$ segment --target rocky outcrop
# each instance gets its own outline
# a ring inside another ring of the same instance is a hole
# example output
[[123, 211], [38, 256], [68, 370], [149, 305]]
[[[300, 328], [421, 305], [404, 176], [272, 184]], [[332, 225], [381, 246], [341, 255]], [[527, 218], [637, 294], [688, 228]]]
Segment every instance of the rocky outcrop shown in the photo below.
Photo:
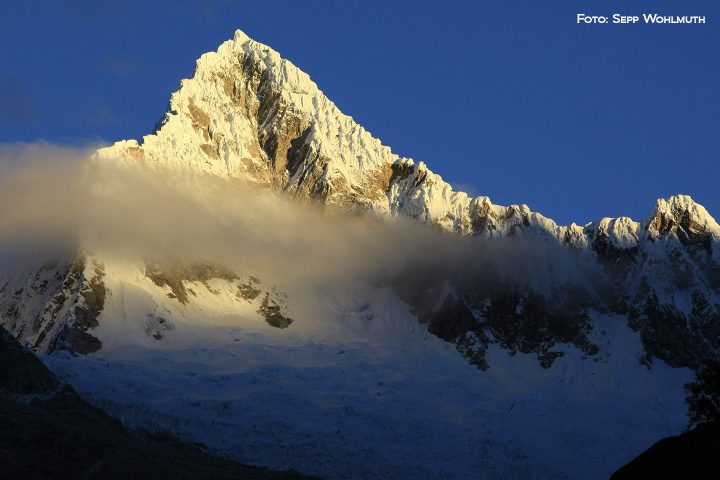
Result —
[[4, 278], [0, 292], [0, 324], [36, 351], [46, 353], [61, 348], [66, 348], [79, 353], [89, 353], [99, 350], [103, 344], [88, 331], [98, 325], [97, 319], [104, 306], [106, 291], [103, 280], [104, 273], [102, 264], [87, 259], [83, 254], [46, 262], [38, 267], [16, 272], [4, 272]]
[[[243, 300], [252, 304], [263, 292], [264, 296], [257, 311], [269, 325], [281, 329], [288, 328], [294, 321], [287, 315], [287, 307], [285, 303], [285, 294], [281, 292], [275, 287], [262, 291], [260, 281], [257, 277], [251, 276], [243, 277], [229, 269], [209, 262], [177, 260], [173, 261], [146, 261], [145, 274], [156, 285], [171, 290], [167, 294], [168, 298], [176, 299], [182, 304], [190, 304], [190, 297], [197, 295], [190, 285], [194, 282], [200, 282], [210, 293], [219, 294], [208, 283], [212, 280], [222, 280], [232, 284], [235, 289], [235, 296], [237, 300]], [[171, 322], [162, 317], [154, 315], [148, 315], [147, 333], [157, 340], [162, 339], [162, 332], [174, 328]]]
[[485, 269], [460, 275], [434, 270], [430, 267], [420, 266], [400, 273], [395, 280], [394, 287], [399, 296], [412, 307], [421, 322], [427, 324], [429, 332], [456, 345], [458, 350], [482, 371], [490, 367], [484, 355], [490, 343], [497, 344], [511, 353], [534, 354], [543, 368], [549, 368], [556, 359], [564, 355], [564, 350], [570, 344], [588, 356], [599, 354], [599, 348], [588, 338], [593, 326], [588, 314], [593, 307], [593, 299], [581, 290], [575, 290], [572, 285], [557, 289], [555, 293], [549, 296], [531, 289], [524, 289], [505, 281]]
[[183, 304], [189, 303], [189, 298], [194, 292], [186, 287], [186, 282], [201, 282], [211, 291], [208, 281], [216, 278], [231, 281], [236, 280], [241, 277], [229, 269], [209, 262], [175, 260], [177, 261], [145, 261], [145, 274], [156, 286], [169, 288], [168, 297], [176, 299]]
[[236, 296], [249, 302], [251, 302], [257, 298], [261, 294], [261, 290], [258, 286], [260, 282], [256, 277], [250, 276], [247, 280], [238, 285]]
[[265, 319], [268, 324], [274, 327], [282, 329], [287, 328], [293, 323], [293, 320], [287, 316], [287, 308], [276, 300], [270, 298], [270, 293], [266, 292], [258, 311]]

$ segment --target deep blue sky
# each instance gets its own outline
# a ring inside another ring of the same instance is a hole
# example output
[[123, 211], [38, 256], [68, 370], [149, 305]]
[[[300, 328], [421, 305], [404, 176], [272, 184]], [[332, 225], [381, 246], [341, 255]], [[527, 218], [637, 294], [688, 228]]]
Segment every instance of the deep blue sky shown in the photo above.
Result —
[[[717, 187], [720, 170], [720, 1], [506, 0], [478, 1], [292, 1], [288, 0], [206, 1], [64, 1], [2, 0], [0, 31], [0, 142], [44, 140], [64, 144], [137, 138], [151, 131], [181, 79], [191, 75], [196, 57], [231, 37], [235, 27], [271, 46], [308, 73], [335, 103], [399, 154], [421, 160], [454, 184], [475, 194], [489, 195], [496, 204], [523, 203], [563, 223], [589, 221], [605, 216], [647, 217], [657, 197], [687, 192], [720, 218], [720, 194]], [[575, 14], [646, 13], [706, 15], [707, 25], [575, 25]]]

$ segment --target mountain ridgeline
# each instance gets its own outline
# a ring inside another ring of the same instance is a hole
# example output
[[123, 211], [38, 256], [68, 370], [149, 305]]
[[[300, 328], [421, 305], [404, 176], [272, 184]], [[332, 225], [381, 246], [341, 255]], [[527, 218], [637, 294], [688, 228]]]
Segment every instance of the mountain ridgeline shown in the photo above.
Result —
[[[270, 189], [301, 202], [317, 203], [330, 209], [381, 218], [405, 217], [454, 235], [476, 239], [478, 251], [462, 268], [444, 268], [431, 261], [409, 264], [390, 279], [388, 283], [432, 334], [456, 345], [458, 351], [481, 369], [493, 368], [485, 356], [490, 345], [497, 345], [511, 352], [534, 354], [545, 369], [570, 349], [578, 349], [586, 358], [600, 361], [609, 354], [602, 346], [603, 331], [594, 321], [601, 315], [625, 323], [640, 336], [645, 352], [639, 360], [650, 367], [656, 358], [673, 367], [695, 367], [720, 356], [720, 227], [702, 206], [683, 194], [658, 200], [648, 219], [639, 222], [626, 218], [607, 218], [582, 226], [561, 226], [524, 205], [498, 206], [482, 195], [474, 198], [457, 191], [421, 162], [398, 156], [336, 107], [301, 70], [272, 50], [237, 31], [233, 39], [198, 59], [194, 77], [182, 81], [156, 131], [141, 140], [124, 140], [97, 151], [93, 162], [118, 162], [155, 171], [165, 170], [202, 173], [230, 181], [240, 180]], [[86, 354], [103, 348], [93, 331], [103, 320], [107, 295], [113, 295], [111, 260], [83, 252], [20, 271], [4, 272], [0, 284], [0, 324], [38, 352], [46, 353], [63, 348]], [[143, 289], [162, 289], [176, 304], [178, 313], [196, 301], [198, 287], [214, 293], [222, 281], [238, 302], [276, 328], [303, 328], [290, 317], [283, 292], [257, 278], [189, 259], [180, 266], [145, 262]], [[173, 330], [172, 312], [157, 312], [143, 320], [148, 337], [158, 342]], [[514, 257], [511, 270], [493, 261]]]

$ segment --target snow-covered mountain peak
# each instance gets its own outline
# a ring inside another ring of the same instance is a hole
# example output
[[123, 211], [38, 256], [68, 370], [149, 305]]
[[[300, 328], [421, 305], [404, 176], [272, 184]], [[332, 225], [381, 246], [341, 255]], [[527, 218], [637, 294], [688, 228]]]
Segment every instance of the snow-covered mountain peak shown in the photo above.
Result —
[[245, 32], [240, 29], [236, 29], [234, 33], [233, 40], [234, 42], [239, 43], [244, 43], [251, 40], [251, 39]]
[[681, 230], [679, 236], [681, 240], [694, 238], [699, 235], [708, 236], [720, 240], [720, 227], [715, 220], [702, 205], [698, 204], [688, 195], [675, 195], [666, 199], [658, 199], [649, 220], [649, 229], [656, 234], [664, 234], [672, 232], [677, 234], [677, 229]]
[[621, 249], [629, 249], [637, 247], [640, 236], [641, 223], [633, 220], [628, 217], [609, 218], [605, 217], [598, 222], [595, 230], [593, 239], [596, 240], [604, 236], [614, 248]]
[[[499, 255], [498, 264], [513, 264], [520, 286], [507, 283], [504, 276], [471, 284], [452, 284], [454, 279], [419, 277], [415, 290], [423, 293], [423, 298], [405, 297], [434, 334], [454, 343], [479, 366], [486, 366], [483, 353], [493, 337], [509, 348], [535, 354], [548, 367], [560, 352], [551, 349], [556, 343], [571, 343], [590, 356], [597, 350], [585, 332], [590, 328], [585, 322], [594, 311], [608, 311], [628, 316], [628, 323], [641, 334], [649, 358], [656, 356], [675, 366], [695, 366], [720, 349], [714, 323], [702, 320], [720, 314], [718, 286], [720, 263], [720, 227], [704, 208], [683, 194], [658, 201], [651, 217], [641, 222], [625, 217], [603, 219], [583, 225], [562, 226], [524, 204], [504, 206], [493, 204], [487, 196], [472, 197], [456, 190], [423, 162], [398, 156], [329, 100], [308, 75], [270, 48], [237, 31], [234, 37], [198, 60], [194, 77], [181, 82], [181, 88], [172, 95], [170, 109], [156, 132], [143, 138], [143, 142], [124, 141], [98, 151], [98, 158], [115, 157], [130, 164], [206, 173], [226, 179], [243, 179], [295, 198], [311, 198], [318, 204], [349, 211], [404, 217], [450, 232], [485, 239], [515, 239], [504, 244], [527, 250], [510, 256]], [[509, 324], [527, 330], [528, 339], [507, 329]], [[558, 318], [567, 319], [571, 329], [556, 329]], [[439, 291], [429, 310], [423, 302]], [[690, 339], [706, 337], [707, 348]], [[541, 334], [531, 330], [540, 324]]]
[[369, 209], [387, 212], [388, 202], [383, 189], [391, 173], [390, 167], [399, 157], [337, 108], [318, 88], [308, 75], [269, 47], [254, 41], [238, 29], [233, 39], [222, 44], [217, 51], [204, 54], [198, 60], [193, 78], [183, 80], [178, 91], [172, 94], [169, 109], [156, 132], [143, 138], [142, 143], [125, 140], [97, 152], [100, 158], [115, 157], [151, 166], [204, 172], [226, 178], [238, 178], [302, 196], [322, 197], [329, 203], [362, 205]]
[[628, 218], [604, 219], [581, 228], [576, 225], [562, 226], [523, 205], [498, 206], [484, 196], [474, 198], [457, 191], [440, 176], [432, 172], [425, 163], [399, 157], [328, 99], [308, 75], [271, 48], [250, 38], [238, 29], [232, 39], [198, 59], [194, 76], [181, 82], [181, 88], [172, 95], [169, 110], [155, 133], [145, 136], [142, 142], [122, 141], [98, 152], [99, 158], [114, 157], [156, 168], [188, 169], [232, 179], [237, 178], [267, 186], [294, 196], [315, 198], [326, 204], [347, 209], [410, 217], [448, 231], [489, 237], [537, 234], [555, 239], [559, 243], [584, 248], [600, 241], [621, 249], [635, 248], [640, 238], [640, 228], [648, 228], [654, 237], [674, 225], [684, 225], [683, 230], [707, 232], [720, 239], [720, 228], [704, 208], [682, 195], [659, 201], [651, 217], [641, 224]]

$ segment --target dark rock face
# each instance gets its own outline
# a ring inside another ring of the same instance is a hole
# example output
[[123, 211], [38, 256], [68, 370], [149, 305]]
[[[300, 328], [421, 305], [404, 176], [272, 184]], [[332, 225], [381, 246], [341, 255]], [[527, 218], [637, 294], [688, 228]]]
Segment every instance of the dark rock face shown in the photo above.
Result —
[[438, 268], [432, 264], [413, 266], [397, 275], [391, 284], [399, 297], [411, 306], [413, 312], [421, 322], [427, 324], [429, 332], [456, 345], [458, 350], [480, 369], [490, 368], [484, 356], [490, 344], [497, 344], [511, 353], [534, 354], [543, 368], [548, 368], [565, 353], [557, 344], [573, 345], [589, 357], [600, 351], [587, 337], [593, 327], [587, 312], [591, 304], [583, 292], [566, 287], [566, 291], [557, 291], [550, 297], [530, 289], [525, 289], [503, 280], [500, 275], [487, 268], [476, 269], [473, 265], [468, 271]]
[[255, 299], [260, 295], [261, 291], [257, 286], [259, 284], [259, 280], [254, 277], [250, 277], [247, 281], [240, 284], [237, 291], [236, 296], [250, 302]]
[[[68, 385], [61, 386], [61, 382], [31, 353], [0, 327], [0, 466], [0, 477], [11, 479], [168, 479], [220, 479], [271, 480], [312, 478], [293, 472], [275, 472], [262, 468], [248, 466], [214, 456], [206, 452], [201, 445], [187, 443], [169, 435], [129, 430], [119, 422], [85, 401]], [[21, 396], [31, 394], [29, 400]]]
[[[98, 326], [97, 318], [103, 310], [107, 292], [102, 279], [105, 274], [103, 265], [93, 262], [91, 273], [80, 281], [77, 293], [79, 301], [73, 306], [74, 321], [65, 325], [58, 339], [61, 345], [67, 346], [71, 350], [78, 353], [85, 354], [97, 351], [102, 347], [102, 343], [87, 331]], [[71, 271], [72, 276], [81, 277], [84, 273], [85, 264], [78, 262]]]
[[512, 353], [535, 354], [543, 368], [548, 368], [565, 352], [553, 349], [558, 343], [572, 344], [589, 356], [597, 354], [599, 350], [586, 336], [592, 328], [590, 321], [582, 306], [570, 303], [558, 304], [535, 292], [508, 291], [502, 294], [488, 295], [461, 284], [457, 287], [446, 285], [445, 289], [419, 288], [420, 295], [410, 293], [407, 287], [398, 289], [401, 298], [412, 306], [414, 312], [422, 322], [427, 323], [429, 332], [445, 340], [456, 344], [458, 350], [483, 371], [489, 366], [485, 359], [485, 352], [492, 341]]
[[661, 440], [612, 475], [611, 480], [652, 479], [665, 479], [669, 480], [682, 479], [692, 480], [720, 478], [720, 423], [705, 423], [686, 433]]
[[145, 275], [153, 281], [159, 287], [168, 286], [172, 292], [167, 295], [171, 298], [176, 298], [180, 303], [185, 304], [189, 303], [188, 290], [183, 283], [197, 281], [204, 283], [208, 290], [211, 290], [207, 282], [212, 279], [217, 278], [227, 280], [235, 280], [241, 277], [231, 270], [209, 262], [195, 261], [147, 261], [146, 266]]
[[[715, 267], [712, 257], [712, 251], [696, 245], [681, 246], [664, 243], [668, 239], [658, 238], [651, 243], [651, 247], [639, 252], [635, 258], [636, 267], [626, 275], [616, 277], [618, 284], [625, 285], [637, 284], [636, 289], [626, 288], [616, 296], [628, 307], [616, 306], [615, 311], [628, 315], [628, 325], [634, 330], [639, 332], [646, 353], [642, 361], [649, 364], [652, 358], [657, 358], [674, 367], [689, 367], [695, 369], [706, 362], [720, 358], [720, 287], [714, 280], [713, 274]], [[653, 248], [663, 247], [661, 257]]]
[[258, 311], [265, 319], [268, 324], [274, 327], [282, 329], [288, 328], [294, 321], [284, 313], [284, 308], [274, 300], [270, 299], [270, 293], [266, 292], [261, 305]]
[[161, 316], [154, 314], [147, 314], [145, 325], [145, 333], [156, 340], [161, 340], [166, 332], [175, 329], [174, 324], [170, 321]]
[[424, 316], [428, 321], [428, 331], [442, 339], [448, 341], [453, 341], [463, 334], [477, 328], [477, 323], [476, 319], [463, 299], [459, 298], [451, 294], [447, 294], [440, 302], [439, 306]]
[[47, 353], [59, 349], [66, 348], [79, 353], [89, 353], [99, 350], [102, 346], [101, 342], [87, 331], [98, 325], [97, 318], [104, 307], [105, 297], [107, 293], [102, 279], [105, 274], [102, 265], [98, 264], [89, 265], [85, 256], [81, 255], [46, 263], [30, 271], [29, 280], [22, 282], [12, 295], [3, 295], [0, 300], [0, 324], [6, 327], [36, 351]]
[[[176, 299], [183, 304], [188, 304], [190, 300], [189, 295], [196, 295], [193, 291], [186, 286], [184, 282], [202, 282], [211, 293], [215, 293], [208, 283], [212, 279], [220, 279], [228, 281], [241, 280], [241, 276], [226, 268], [207, 262], [173, 261], [175, 262], [147, 262], [145, 274], [158, 286], [167, 286], [171, 291], [168, 296]], [[260, 306], [257, 311], [265, 320], [271, 326], [282, 329], [288, 328], [294, 321], [287, 315], [287, 308], [283, 300], [285, 296], [275, 288], [271, 288], [264, 296]], [[235, 297], [239, 300], [244, 300], [251, 303], [261, 295], [260, 280], [252, 275], [237, 283]], [[175, 329], [171, 322], [164, 318], [149, 314], [147, 323], [146, 333], [157, 340], [161, 339], [164, 331]]]

